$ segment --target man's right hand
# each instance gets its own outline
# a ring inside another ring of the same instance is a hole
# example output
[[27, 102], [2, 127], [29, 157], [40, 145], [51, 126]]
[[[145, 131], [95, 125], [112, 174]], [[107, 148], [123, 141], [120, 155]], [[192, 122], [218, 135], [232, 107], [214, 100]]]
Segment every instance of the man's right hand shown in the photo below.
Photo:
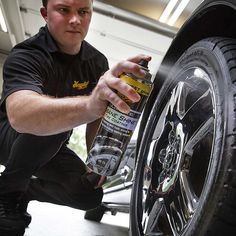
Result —
[[117, 64], [105, 73], [100, 79], [97, 85], [91, 95], [88, 106], [94, 113], [98, 118], [102, 117], [106, 109], [108, 102], [112, 103], [118, 110], [124, 113], [128, 113], [130, 111], [130, 107], [117, 95], [117, 91], [127, 97], [130, 101], [134, 102], [138, 102], [140, 98], [139, 94], [130, 86], [118, 77], [123, 73], [131, 73], [138, 77], [143, 78], [146, 72], [142, 68], [138, 63], [143, 59], [150, 61], [152, 57], [144, 55], [138, 55], [138, 56], [130, 58], [124, 61], [122, 61]]

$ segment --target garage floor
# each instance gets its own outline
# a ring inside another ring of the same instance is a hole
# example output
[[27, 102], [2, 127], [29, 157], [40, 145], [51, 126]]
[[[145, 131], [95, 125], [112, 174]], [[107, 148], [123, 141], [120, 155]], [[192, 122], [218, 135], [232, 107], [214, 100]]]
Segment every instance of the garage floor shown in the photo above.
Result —
[[34, 201], [29, 203], [28, 211], [33, 217], [32, 221], [29, 227], [25, 232], [25, 236], [128, 236], [129, 215], [127, 214], [119, 213], [115, 216], [113, 216], [108, 213], [103, 216], [101, 223], [92, 222], [84, 219], [84, 212], [72, 208], [45, 203], [41, 203]]

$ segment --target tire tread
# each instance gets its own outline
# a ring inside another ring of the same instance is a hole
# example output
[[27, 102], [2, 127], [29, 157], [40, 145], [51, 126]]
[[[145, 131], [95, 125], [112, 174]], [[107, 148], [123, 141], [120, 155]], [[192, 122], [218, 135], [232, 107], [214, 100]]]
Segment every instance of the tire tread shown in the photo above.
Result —
[[224, 181], [224, 185], [218, 205], [219, 206], [214, 216], [214, 220], [208, 232], [207, 231], [207, 236], [215, 235], [213, 236], [221, 235], [225, 235], [227, 231], [227, 236], [236, 235], [236, 171], [236, 40], [229, 38], [225, 38], [215, 37], [217, 38], [206, 39], [215, 44], [212, 50], [220, 50], [223, 54], [229, 69], [230, 76], [232, 80], [228, 82], [231, 86], [229, 87], [232, 92], [233, 110], [228, 112], [232, 116], [228, 118], [231, 119], [231, 123], [227, 129], [231, 128], [231, 130], [228, 130], [228, 135], [226, 138], [226, 145], [229, 149], [225, 151], [228, 153], [228, 158], [230, 158]]

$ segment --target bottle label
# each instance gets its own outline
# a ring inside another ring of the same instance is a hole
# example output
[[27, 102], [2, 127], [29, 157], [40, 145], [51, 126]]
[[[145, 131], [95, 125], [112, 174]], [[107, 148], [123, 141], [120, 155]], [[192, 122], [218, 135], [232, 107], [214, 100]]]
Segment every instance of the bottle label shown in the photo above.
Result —
[[134, 111], [132, 110], [127, 114], [122, 113], [117, 110], [114, 106], [108, 106], [108, 107], [104, 116], [104, 119], [102, 125], [105, 127], [103, 128], [109, 129], [109, 131], [115, 132], [118, 134], [123, 135], [130, 136], [132, 132], [133, 132], [137, 124], [139, 118], [141, 114], [141, 112]]
[[121, 79], [134, 88], [138, 94], [139, 93], [141, 95], [148, 96], [150, 93], [152, 89], [152, 87], [151, 83], [147, 83], [147, 80], [146, 83], [136, 82], [138, 81], [125, 74], [123, 74], [120, 76], [120, 80]]

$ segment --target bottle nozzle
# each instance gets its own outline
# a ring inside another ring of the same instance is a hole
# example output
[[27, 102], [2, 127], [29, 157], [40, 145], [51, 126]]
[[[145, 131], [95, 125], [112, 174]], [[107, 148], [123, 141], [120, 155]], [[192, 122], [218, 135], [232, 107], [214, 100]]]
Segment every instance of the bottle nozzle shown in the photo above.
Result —
[[146, 68], [148, 68], [148, 61], [144, 59], [142, 59], [138, 64], [143, 67]]

